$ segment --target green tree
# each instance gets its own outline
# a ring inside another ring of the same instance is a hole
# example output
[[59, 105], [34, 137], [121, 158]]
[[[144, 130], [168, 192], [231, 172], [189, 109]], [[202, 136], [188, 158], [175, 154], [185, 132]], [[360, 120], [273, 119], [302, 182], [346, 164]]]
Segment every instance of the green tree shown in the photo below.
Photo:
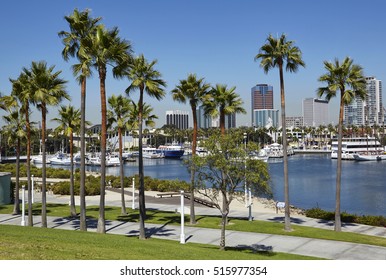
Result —
[[106, 233], [105, 224], [105, 194], [106, 172], [105, 168], [106, 166], [106, 151], [107, 129], [107, 121], [106, 116], [107, 112], [106, 99], [106, 85], [107, 65], [113, 65], [113, 73], [129, 60], [132, 50], [129, 42], [120, 38], [118, 28], [114, 28], [108, 31], [103, 25], [99, 25], [94, 36], [91, 37], [86, 44], [89, 48], [93, 63], [93, 65], [99, 73], [100, 92], [101, 112], [101, 167], [100, 171], [101, 175], [100, 198], [99, 213], [97, 231], [99, 233]]
[[[197, 79], [196, 74], [189, 74], [187, 80], [180, 80], [180, 83], [172, 90], [172, 94], [173, 100], [183, 103], [189, 102], [192, 111], [193, 121], [193, 127], [192, 150], [192, 156], [194, 157], [196, 153], [198, 128], [197, 121], [197, 108], [203, 101], [207, 96], [209, 92], [210, 88], [209, 84], [205, 83], [203, 78]], [[190, 202], [190, 223], [195, 224], [196, 222], [194, 206], [194, 197], [195, 185], [194, 181], [195, 175], [194, 166], [191, 166], [191, 182], [190, 193], [191, 197]]]
[[14, 199], [15, 197], [13, 212], [14, 215], [20, 214], [20, 205], [19, 198], [20, 184], [19, 180], [20, 176], [20, 160], [21, 144], [26, 138], [25, 126], [26, 126], [24, 115], [20, 112], [18, 106], [12, 107], [8, 110], [9, 115], [3, 116], [3, 118], [6, 123], [3, 129], [4, 134], [6, 137], [8, 144], [15, 144], [16, 152], [16, 174], [15, 190]]
[[[20, 111], [25, 117], [26, 126], [27, 148], [27, 160], [26, 165], [28, 196], [28, 201], [32, 201], [32, 192], [30, 160], [31, 158], [31, 133], [30, 110], [30, 104], [33, 104], [34, 100], [33, 92], [31, 89], [31, 73], [27, 68], [23, 68], [22, 72], [16, 80], [10, 79], [10, 81], [12, 84], [12, 89], [11, 96], [14, 97], [14, 100], [19, 102], [20, 106]], [[32, 203], [28, 203], [28, 226], [33, 226]]]
[[74, 132], [80, 132], [81, 114], [80, 110], [76, 109], [70, 105], [65, 106], [61, 106], [58, 112], [60, 117], [51, 119], [59, 124], [58, 125], [55, 130], [56, 133], [62, 133], [70, 138], [70, 157], [71, 161], [70, 168], [70, 215], [73, 217], [77, 216], [75, 204], [74, 187], [74, 169], [73, 136]]
[[32, 62], [31, 69], [31, 77], [32, 89], [36, 106], [41, 111], [42, 117], [41, 137], [42, 153], [42, 219], [41, 217], [42, 227], [47, 227], [46, 185], [46, 121], [48, 109], [46, 108], [49, 106], [56, 106], [64, 99], [70, 99], [70, 98], [65, 89], [66, 81], [60, 78], [61, 71], [54, 72], [55, 66], [47, 67], [46, 62], [42, 61], [40, 62]]
[[338, 154], [337, 163], [336, 186], [335, 225], [335, 231], [341, 231], [340, 197], [341, 193], [342, 149], [343, 120], [344, 112], [344, 105], [350, 104], [355, 98], [359, 98], [363, 100], [366, 98], [366, 82], [363, 74], [363, 70], [361, 66], [354, 64], [352, 59], [347, 57], [341, 62], [337, 59], [332, 62], [324, 61], [324, 65], [326, 73], [319, 77], [318, 81], [327, 84], [327, 86], [318, 88], [317, 93], [319, 97], [325, 96], [325, 100], [329, 100], [337, 95], [338, 91], [340, 94], [340, 106], [338, 128]]
[[145, 92], [151, 97], [161, 100], [165, 95], [164, 87], [166, 87], [166, 82], [161, 77], [161, 73], [153, 68], [157, 62], [156, 59], [149, 63], [142, 54], [141, 55], [133, 60], [129, 68], [128, 68], [120, 74], [127, 77], [132, 82], [126, 90], [126, 92], [129, 96], [133, 91], [139, 90], [138, 113], [139, 143], [139, 200], [140, 222], [140, 231], [139, 235], [140, 239], [145, 239], [146, 237], [144, 222], [146, 218], [146, 212], [144, 190], [144, 176], [142, 152], [142, 143], [144, 96]]
[[87, 231], [86, 216], [85, 185], [85, 180], [86, 176], [85, 171], [85, 160], [86, 146], [85, 142], [86, 126], [86, 84], [87, 78], [91, 76], [92, 59], [88, 47], [87, 49], [86, 42], [95, 34], [97, 24], [102, 18], [91, 18], [88, 10], [79, 12], [76, 8], [71, 15], [64, 17], [69, 25], [70, 31], [62, 31], [57, 34], [61, 37], [64, 48], [62, 51], [62, 55], [65, 61], [67, 61], [72, 57], [76, 57], [79, 62], [72, 66], [73, 72], [81, 86], [81, 105], [80, 109], [81, 113], [81, 125], [80, 129], [81, 149], [80, 176], [80, 231]]
[[211, 89], [210, 93], [207, 97], [204, 102], [205, 113], [210, 116], [215, 117], [219, 116], [220, 126], [221, 135], [225, 135], [225, 116], [241, 113], [245, 114], [246, 112], [243, 106], [243, 102], [239, 95], [235, 91], [237, 87], [233, 87], [228, 89], [226, 85], [216, 84], [216, 86]]
[[227, 218], [230, 211], [230, 205], [233, 200], [243, 196], [244, 185], [247, 183], [252, 192], [255, 196], [264, 195], [270, 195], [271, 191], [268, 183], [269, 177], [267, 164], [259, 160], [250, 160], [248, 156], [248, 150], [244, 150], [244, 146], [242, 145], [243, 137], [240, 133], [229, 132], [225, 135], [214, 134], [207, 139], [203, 145], [209, 154], [204, 158], [200, 157], [194, 157], [193, 160], [196, 167], [198, 192], [202, 195], [211, 200], [216, 208], [220, 211], [222, 219], [221, 226], [220, 247], [221, 251], [225, 249], [225, 229], [227, 222]]
[[117, 125], [119, 145], [120, 174], [121, 196], [121, 214], [123, 215], [127, 214], [125, 203], [124, 190], [124, 176], [125, 178], [124, 172], [122, 155], [123, 151], [122, 135], [128, 128], [128, 121], [130, 110], [132, 111], [131, 100], [121, 95], [117, 96], [113, 95], [108, 98], [109, 109], [111, 113], [110, 115], [112, 116], [111, 121]]
[[280, 84], [281, 110], [282, 132], [282, 142], [284, 154], [283, 160], [284, 164], [284, 181], [285, 203], [285, 231], [291, 231], [290, 215], [289, 194], [288, 171], [287, 146], [286, 126], [285, 101], [284, 78], [284, 68], [290, 72], [297, 72], [300, 66], [305, 67], [305, 63], [302, 59], [302, 54], [300, 49], [296, 46], [294, 46], [294, 42], [287, 40], [286, 34], [282, 34], [279, 38], [275, 38], [271, 35], [268, 36], [267, 41], [259, 50], [259, 52], [255, 57], [255, 61], [261, 59], [260, 65], [266, 74], [273, 68], [279, 68]]

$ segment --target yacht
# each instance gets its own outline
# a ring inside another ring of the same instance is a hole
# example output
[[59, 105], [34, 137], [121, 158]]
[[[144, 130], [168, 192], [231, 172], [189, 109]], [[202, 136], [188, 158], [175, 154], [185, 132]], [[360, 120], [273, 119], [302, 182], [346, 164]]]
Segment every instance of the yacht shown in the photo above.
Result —
[[158, 153], [156, 148], [150, 147], [146, 147], [142, 149], [142, 156], [143, 158], [154, 159], [162, 158], [163, 156], [162, 154]]
[[184, 154], [184, 148], [181, 146], [173, 143], [173, 144], [160, 145], [157, 150], [157, 153], [162, 154], [165, 158], [169, 158], [180, 159]]
[[[384, 153], [384, 149], [380, 143], [376, 138], [372, 137], [357, 137], [353, 138], [342, 138], [342, 159], [347, 160], [354, 160], [356, 155], [372, 155], [370, 154], [376, 155]], [[331, 159], [337, 159], [338, 155], [338, 143], [337, 139], [332, 141], [331, 152]]]

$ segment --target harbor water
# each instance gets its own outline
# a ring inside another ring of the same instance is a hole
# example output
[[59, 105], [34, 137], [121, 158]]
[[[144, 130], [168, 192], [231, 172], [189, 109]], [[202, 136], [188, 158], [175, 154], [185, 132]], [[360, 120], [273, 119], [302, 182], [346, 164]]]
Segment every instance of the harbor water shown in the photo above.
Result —
[[[288, 158], [290, 198], [290, 204], [300, 208], [306, 209], [317, 207], [331, 211], [335, 210], [336, 167], [337, 161], [330, 158], [330, 155], [312, 154], [314, 155], [298, 154]], [[341, 212], [345, 211], [352, 214], [365, 215], [379, 215], [386, 216], [386, 161], [366, 162], [346, 161], [342, 161], [341, 202]], [[144, 159], [144, 170], [145, 176], [162, 179], [178, 179], [190, 182], [190, 175], [182, 160], [164, 159]], [[273, 194], [273, 199], [277, 201], [284, 201], [283, 161], [269, 161], [268, 164]], [[138, 161], [125, 163], [124, 168], [126, 176], [131, 176], [138, 173]], [[119, 167], [108, 167], [106, 170], [107, 174], [112, 175], [119, 176]], [[88, 171], [99, 171], [98, 167], [88, 166]]]

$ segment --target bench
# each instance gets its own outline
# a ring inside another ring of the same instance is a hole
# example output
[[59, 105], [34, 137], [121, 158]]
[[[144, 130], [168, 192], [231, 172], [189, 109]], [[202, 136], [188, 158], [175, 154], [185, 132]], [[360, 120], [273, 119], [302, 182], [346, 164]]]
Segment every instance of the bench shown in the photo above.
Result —
[[157, 196], [161, 198], [165, 196], [170, 197], [172, 197], [178, 195], [178, 196], [182, 194], [179, 192], [168, 192], [166, 193], [158, 193]]

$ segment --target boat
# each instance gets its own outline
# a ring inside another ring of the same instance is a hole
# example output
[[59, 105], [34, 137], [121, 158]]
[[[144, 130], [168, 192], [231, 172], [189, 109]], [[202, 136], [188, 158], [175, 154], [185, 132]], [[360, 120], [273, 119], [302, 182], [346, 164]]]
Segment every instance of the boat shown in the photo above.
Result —
[[353, 154], [355, 160], [358, 161], [377, 161], [386, 160], [386, 154], [384, 153], [379, 153], [375, 152], [371, 153], [370, 152], [368, 153], [359, 153]]
[[265, 154], [269, 157], [267, 158], [283, 158], [284, 154], [283, 153], [283, 147], [282, 145], [277, 143], [273, 143], [273, 144], [268, 145], [263, 149]]
[[71, 161], [70, 157], [69, 157], [65, 154], [61, 152], [59, 152], [54, 155], [54, 156], [50, 158], [50, 164], [53, 165], [71, 165]]
[[[112, 155], [108, 155], [106, 156], [105, 167], [119, 166], [120, 164], [119, 157], [117, 156]], [[98, 154], [89, 158], [88, 162], [87, 163], [88, 165], [97, 166], [101, 166], [101, 156]]]
[[166, 158], [170, 158], [179, 159], [184, 155], [184, 148], [180, 145], [174, 143], [172, 144], [160, 145], [157, 150], [157, 154], [158, 153], [162, 155]]
[[[31, 162], [34, 164], [43, 164], [43, 158], [41, 154], [40, 155], [36, 155], [31, 157]], [[46, 155], [46, 164], [49, 164], [51, 160], [52, 155]]]
[[160, 153], [158, 153], [156, 148], [150, 147], [146, 147], [142, 149], [142, 156], [143, 158], [154, 159], [162, 158], [164, 156]]
[[[380, 143], [376, 138], [372, 137], [356, 137], [352, 138], [342, 138], [342, 160], [355, 160], [354, 155], [378, 155], [384, 153], [384, 149]], [[331, 147], [331, 159], [337, 159], [338, 155], [338, 141], [333, 139]], [[363, 157], [366, 158], [375, 158], [376, 161], [376, 157]]]
[[258, 151], [260, 152], [253, 152], [249, 153], [249, 158], [253, 160], [260, 160], [264, 162], [268, 162], [269, 157], [266, 150], [265, 149], [261, 149], [261, 150]]

